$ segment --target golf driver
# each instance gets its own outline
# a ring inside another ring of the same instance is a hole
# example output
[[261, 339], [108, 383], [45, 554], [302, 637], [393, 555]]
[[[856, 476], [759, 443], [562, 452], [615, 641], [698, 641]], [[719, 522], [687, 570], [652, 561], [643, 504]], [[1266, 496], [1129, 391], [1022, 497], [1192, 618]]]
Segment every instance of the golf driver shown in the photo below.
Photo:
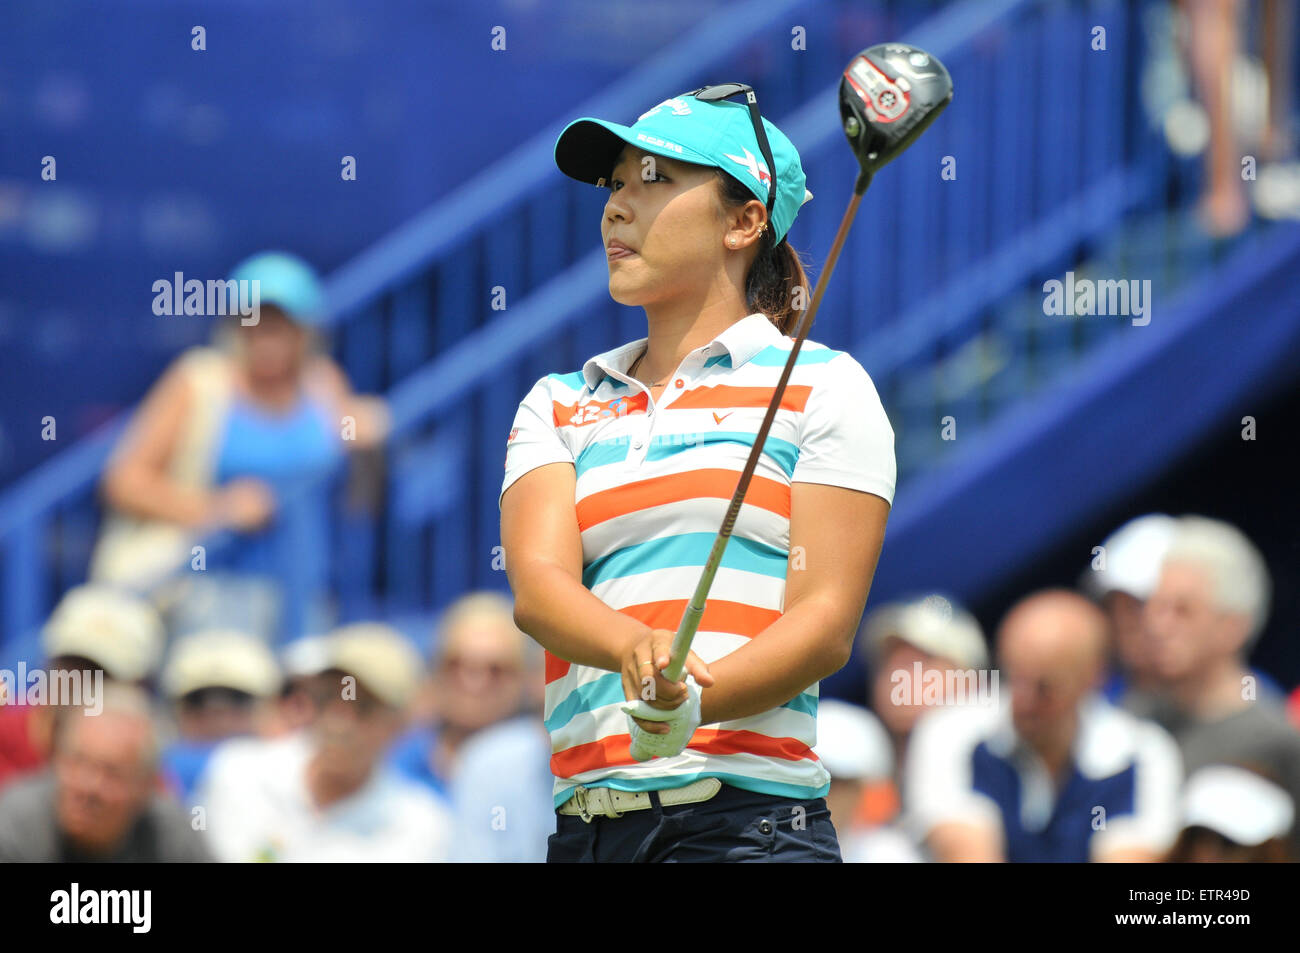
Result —
[[861, 168], [854, 194], [864, 193], [875, 172], [905, 150], [937, 117], [952, 99], [953, 87], [949, 73], [939, 60], [917, 47], [898, 43], [885, 43], [868, 48], [854, 57], [842, 74], [839, 97], [842, 126]]

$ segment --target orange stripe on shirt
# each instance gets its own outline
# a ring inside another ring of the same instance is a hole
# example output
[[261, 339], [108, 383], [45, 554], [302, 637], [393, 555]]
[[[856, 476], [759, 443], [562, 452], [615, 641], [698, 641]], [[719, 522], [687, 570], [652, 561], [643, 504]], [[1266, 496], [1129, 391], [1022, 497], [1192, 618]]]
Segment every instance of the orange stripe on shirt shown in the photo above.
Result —
[[549, 650], [544, 650], [545, 676], [545, 683], [549, 684], [564, 677], [570, 669], [571, 663], [549, 652]]
[[[712, 729], [701, 729], [696, 731], [689, 746], [691, 750], [717, 755], [747, 753], [786, 760], [818, 760], [810, 747], [794, 738], [786, 737], [770, 737], [753, 731]], [[550, 763], [553, 774], [557, 777], [564, 778], [603, 768], [637, 764], [630, 754], [630, 734], [623, 733], [604, 737], [594, 742], [574, 746], [552, 755]]]
[[[740, 476], [739, 470], [712, 468], [667, 475], [629, 483], [588, 495], [576, 504], [580, 532], [615, 517], [661, 505], [699, 498], [715, 498], [729, 500], [734, 493]], [[744, 502], [767, 510], [788, 519], [791, 513], [789, 484], [756, 475], [751, 478]]]
[[[707, 600], [698, 629], [702, 631], [730, 633], [752, 638], [783, 616], [780, 611], [760, 608], [738, 602], [716, 599]], [[617, 610], [653, 628], [677, 630], [690, 600], [679, 599], [636, 604]], [[545, 681], [547, 685], [564, 677], [570, 670], [572, 664], [545, 650]]]
[[551, 771], [558, 778], [569, 777], [577, 773], [608, 766], [639, 763], [630, 756], [630, 735], [626, 733], [610, 735], [593, 742], [577, 745], [553, 754], [550, 760]]
[[[726, 385], [698, 386], [672, 399], [668, 410], [769, 407], [774, 387], [749, 387]], [[812, 390], [811, 385], [798, 385], [788, 384], [783, 394], [779, 409], [800, 412], [804, 410]]]
[[[730, 633], [752, 638], [782, 617], [781, 611], [756, 607], [744, 603], [710, 598], [705, 604], [705, 609], [698, 627], [699, 631]], [[688, 603], [689, 599], [677, 599], [635, 604], [618, 610], [653, 628], [676, 630], [680, 624]]]
[[819, 760], [810, 747], [797, 739], [789, 737], [772, 737], [754, 731], [740, 730], [702, 729], [695, 732], [689, 745], [692, 750], [718, 755], [742, 753], [750, 753], [792, 761], [805, 759]]

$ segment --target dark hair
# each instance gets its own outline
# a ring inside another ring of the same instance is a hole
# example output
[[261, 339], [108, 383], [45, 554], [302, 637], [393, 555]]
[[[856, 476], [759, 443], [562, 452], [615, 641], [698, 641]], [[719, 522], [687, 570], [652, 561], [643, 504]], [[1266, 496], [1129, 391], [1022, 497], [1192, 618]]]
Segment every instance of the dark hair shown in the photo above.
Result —
[[[759, 251], [752, 264], [745, 284], [746, 304], [754, 311], [762, 311], [782, 333], [792, 337], [801, 312], [810, 305], [811, 290], [803, 262], [784, 236], [779, 244], [773, 244], [774, 229], [770, 224], [759, 239]], [[755, 198], [754, 193], [736, 178], [719, 167], [715, 169], [719, 184], [719, 197], [725, 209], [739, 208]]]
[[1202, 849], [1209, 848], [1221, 861], [1232, 860], [1248, 863], [1279, 863], [1290, 862], [1293, 858], [1286, 838], [1280, 836], [1253, 846], [1239, 845], [1216, 831], [1202, 826], [1189, 826], [1181, 831], [1175, 843], [1164, 858], [1164, 863], [1186, 863], [1199, 856], [1203, 856]]

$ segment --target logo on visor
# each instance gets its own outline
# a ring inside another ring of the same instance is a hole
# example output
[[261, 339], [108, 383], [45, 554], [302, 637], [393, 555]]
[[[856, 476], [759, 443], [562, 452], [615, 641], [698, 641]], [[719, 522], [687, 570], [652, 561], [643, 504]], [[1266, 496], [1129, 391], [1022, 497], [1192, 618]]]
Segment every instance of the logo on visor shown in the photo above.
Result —
[[681, 154], [683, 150], [681, 146], [675, 143], [669, 142], [660, 138], [642, 133], [637, 133], [637, 140], [652, 145], [670, 149], [676, 153]]
[[671, 98], [658, 104], [639, 116], [637, 121], [643, 120], [658, 113], [665, 106], [671, 107], [673, 115], [679, 116], [690, 115], [691, 110], [688, 104], [683, 100], [679, 98]]
[[766, 185], [770, 183], [770, 173], [765, 163], [756, 158], [748, 149], [743, 149], [744, 157], [728, 154], [724, 154], [726, 158], [732, 159], [743, 167], [761, 184]]

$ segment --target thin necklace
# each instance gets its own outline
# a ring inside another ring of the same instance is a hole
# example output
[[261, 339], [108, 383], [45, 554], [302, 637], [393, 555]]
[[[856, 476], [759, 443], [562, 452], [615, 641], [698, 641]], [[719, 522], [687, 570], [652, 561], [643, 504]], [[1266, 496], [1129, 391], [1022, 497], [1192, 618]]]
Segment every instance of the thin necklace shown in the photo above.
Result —
[[[638, 357], [629, 371], [629, 376], [636, 377], [632, 372], [640, 363], [642, 359], [648, 351], [648, 348], [644, 351]], [[665, 382], [662, 381], [644, 385], [648, 388], [651, 388], [659, 386]]]

